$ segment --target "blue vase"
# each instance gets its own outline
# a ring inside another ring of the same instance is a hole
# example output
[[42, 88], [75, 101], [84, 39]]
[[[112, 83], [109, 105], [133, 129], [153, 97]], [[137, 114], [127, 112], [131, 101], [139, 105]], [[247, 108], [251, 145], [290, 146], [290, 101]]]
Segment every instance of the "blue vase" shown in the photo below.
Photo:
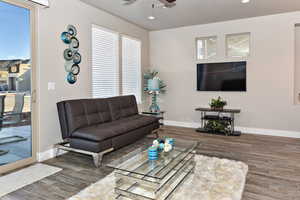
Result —
[[157, 160], [158, 160], [158, 149], [157, 148], [152, 146], [152, 148], [151, 146], [148, 150], [148, 158], [150, 161]]

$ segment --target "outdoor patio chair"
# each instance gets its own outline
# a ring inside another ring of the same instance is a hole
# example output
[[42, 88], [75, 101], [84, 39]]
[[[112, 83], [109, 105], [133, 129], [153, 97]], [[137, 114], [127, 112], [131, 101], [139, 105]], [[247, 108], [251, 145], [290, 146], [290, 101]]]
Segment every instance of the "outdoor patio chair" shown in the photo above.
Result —
[[21, 122], [22, 122], [22, 113], [24, 105], [24, 99], [25, 93], [17, 93], [15, 96], [15, 102], [13, 110], [10, 112], [6, 112], [4, 115], [4, 125], [17, 124]]

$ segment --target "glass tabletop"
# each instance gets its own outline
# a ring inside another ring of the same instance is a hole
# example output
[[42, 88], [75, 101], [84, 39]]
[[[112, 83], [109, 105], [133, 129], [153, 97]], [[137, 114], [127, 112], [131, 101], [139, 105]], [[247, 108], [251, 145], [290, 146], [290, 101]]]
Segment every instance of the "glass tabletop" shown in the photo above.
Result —
[[161, 152], [157, 161], [150, 161], [148, 158], [148, 154], [147, 149], [152, 145], [151, 142], [140, 147], [130, 153], [115, 160], [107, 164], [106, 166], [113, 168], [123, 175], [134, 177], [139, 179], [152, 178], [154, 182], [158, 180], [164, 179], [171, 171], [177, 170], [179, 165], [184, 162], [188, 159], [190, 159], [190, 155], [195, 153], [194, 151], [198, 144], [198, 142], [194, 141], [179, 139], [175, 139], [175, 148], [171, 152], [167, 153]]

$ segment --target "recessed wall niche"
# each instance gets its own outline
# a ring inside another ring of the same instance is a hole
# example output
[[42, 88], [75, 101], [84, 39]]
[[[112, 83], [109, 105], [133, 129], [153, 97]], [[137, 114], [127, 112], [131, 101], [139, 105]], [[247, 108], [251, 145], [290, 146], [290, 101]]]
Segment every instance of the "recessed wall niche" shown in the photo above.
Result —
[[300, 22], [299, 24], [295, 24], [295, 62], [294, 79], [294, 103], [298, 105], [300, 105]]

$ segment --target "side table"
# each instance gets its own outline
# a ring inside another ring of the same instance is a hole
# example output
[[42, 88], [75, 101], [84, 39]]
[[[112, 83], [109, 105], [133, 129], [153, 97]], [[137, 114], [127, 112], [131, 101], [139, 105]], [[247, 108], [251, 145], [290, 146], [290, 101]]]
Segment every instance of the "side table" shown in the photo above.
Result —
[[156, 130], [155, 129], [152, 133], [156, 135], [156, 138], [160, 137], [159, 136], [158, 132], [161, 131], [163, 131], [164, 121], [164, 117], [165, 111], [153, 112], [148, 111], [145, 111], [141, 112], [142, 115], [151, 116], [157, 117], [159, 120], [160, 128]]

